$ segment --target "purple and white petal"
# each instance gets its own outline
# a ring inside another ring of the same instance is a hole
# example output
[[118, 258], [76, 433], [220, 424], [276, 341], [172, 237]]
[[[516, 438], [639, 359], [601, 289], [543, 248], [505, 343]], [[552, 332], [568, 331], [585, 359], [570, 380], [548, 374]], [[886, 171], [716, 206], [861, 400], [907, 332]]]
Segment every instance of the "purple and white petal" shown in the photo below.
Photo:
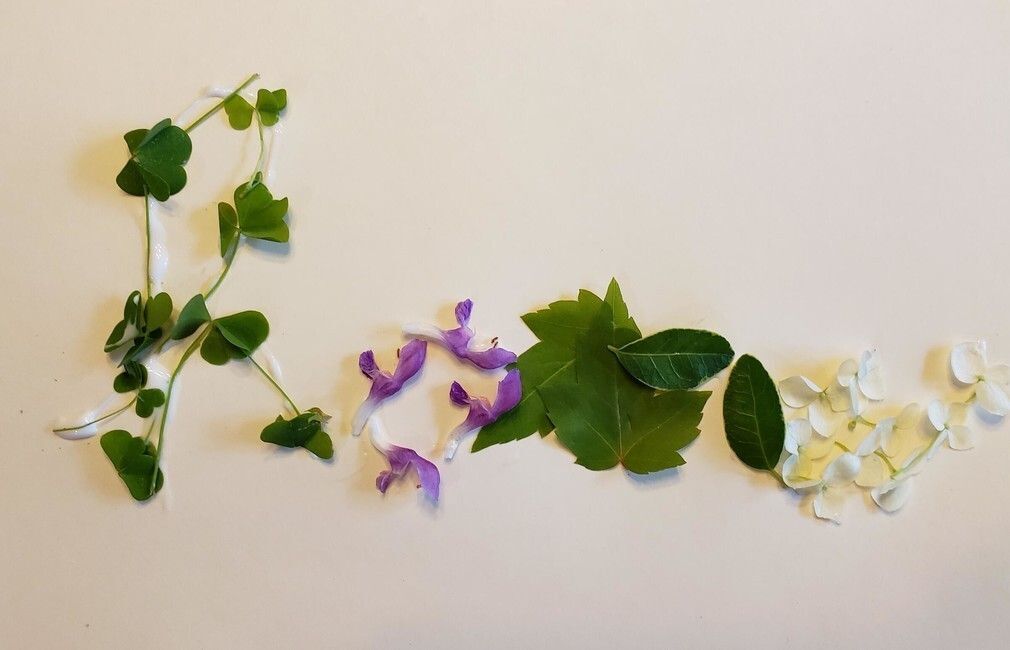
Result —
[[451, 461], [463, 439], [470, 434], [494, 422], [500, 417], [512, 409], [520, 401], [522, 388], [519, 370], [512, 369], [499, 383], [494, 405], [486, 397], [471, 396], [455, 381], [450, 390], [450, 399], [456, 404], [469, 407], [469, 411], [465, 420], [450, 432], [445, 447], [444, 458]]
[[391, 469], [380, 472], [376, 479], [376, 487], [380, 492], [385, 493], [392, 481], [406, 476], [412, 468], [418, 476], [418, 485], [433, 502], [437, 502], [439, 496], [440, 476], [437, 467], [414, 450], [394, 445], [389, 445], [384, 452]]
[[400, 391], [406, 382], [415, 376], [423, 366], [426, 356], [427, 342], [415, 339], [409, 342], [400, 350], [396, 367], [392, 374], [381, 370], [375, 361], [374, 354], [370, 349], [359, 355], [359, 367], [364, 375], [373, 381], [368, 396], [359, 407], [352, 421], [352, 435], [359, 436], [369, 419], [382, 402]]
[[429, 340], [441, 344], [458, 358], [467, 361], [480, 368], [487, 370], [498, 369], [517, 361], [517, 356], [511, 351], [498, 347], [496, 338], [486, 345], [481, 345], [475, 342], [476, 333], [469, 327], [469, 323], [473, 307], [472, 301], [468, 299], [456, 304], [455, 312], [458, 328], [445, 330], [432, 325], [422, 324], [408, 324], [403, 327], [404, 334]]

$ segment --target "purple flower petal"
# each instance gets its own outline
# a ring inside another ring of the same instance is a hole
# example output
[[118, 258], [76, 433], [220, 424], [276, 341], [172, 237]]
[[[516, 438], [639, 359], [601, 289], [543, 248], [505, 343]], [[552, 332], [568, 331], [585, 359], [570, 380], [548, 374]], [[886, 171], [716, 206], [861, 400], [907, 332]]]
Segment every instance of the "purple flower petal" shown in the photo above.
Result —
[[361, 353], [359, 357], [359, 367], [364, 374], [372, 380], [372, 386], [366, 399], [359, 408], [352, 423], [352, 434], [356, 436], [360, 434], [369, 418], [383, 401], [399, 392], [405, 383], [418, 373], [423, 366], [426, 356], [427, 342], [415, 339], [410, 341], [400, 350], [396, 368], [392, 374], [381, 370], [375, 362], [374, 353], [370, 350]]
[[514, 369], [509, 371], [499, 383], [495, 400], [493, 405], [485, 397], [472, 397], [455, 381], [450, 391], [450, 400], [461, 406], [469, 406], [469, 411], [465, 420], [450, 433], [447, 441], [444, 458], [451, 461], [463, 438], [467, 435], [494, 422], [517, 405], [521, 397], [522, 388], [519, 370]]
[[489, 370], [501, 368], [516, 361], [518, 357], [512, 352], [498, 347], [495, 339], [488, 348], [475, 347], [473, 343], [476, 333], [468, 326], [474, 304], [468, 299], [456, 304], [455, 315], [459, 327], [449, 330], [443, 330], [434, 326], [410, 324], [404, 326], [404, 333], [411, 336], [427, 338], [443, 345], [461, 360], [465, 360], [482, 369]]
[[383, 450], [391, 469], [380, 472], [376, 479], [376, 487], [380, 492], [385, 493], [392, 481], [404, 477], [412, 468], [416, 471], [419, 481], [418, 487], [423, 489], [428, 498], [436, 502], [439, 496], [440, 476], [437, 467], [432, 463], [418, 454], [414, 450], [394, 445], [390, 445]]

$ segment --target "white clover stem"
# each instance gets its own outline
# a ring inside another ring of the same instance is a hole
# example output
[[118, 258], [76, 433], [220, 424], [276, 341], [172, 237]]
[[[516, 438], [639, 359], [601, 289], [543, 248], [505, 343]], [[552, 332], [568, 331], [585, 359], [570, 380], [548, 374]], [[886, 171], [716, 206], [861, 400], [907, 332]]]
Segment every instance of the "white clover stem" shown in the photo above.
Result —
[[448, 436], [444, 453], [444, 459], [450, 462], [453, 458], [464, 437], [476, 430], [465, 425], [461, 424], [451, 431]]
[[370, 399], [366, 399], [358, 408], [352, 421], [351, 434], [356, 437], [359, 436], [375, 412], [379, 404], [376, 400]]

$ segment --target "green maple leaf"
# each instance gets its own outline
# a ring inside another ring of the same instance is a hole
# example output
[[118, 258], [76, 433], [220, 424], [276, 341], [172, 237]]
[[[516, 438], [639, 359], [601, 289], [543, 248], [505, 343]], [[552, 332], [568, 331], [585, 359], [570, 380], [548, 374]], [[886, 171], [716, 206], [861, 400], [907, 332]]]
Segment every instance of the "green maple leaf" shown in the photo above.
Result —
[[621, 347], [640, 337], [638, 330], [627, 327], [629, 320], [626, 311], [616, 310], [608, 302], [601, 305], [587, 332], [576, 345], [575, 363], [566, 367], [557, 378], [538, 389], [559, 440], [576, 455], [576, 462], [592, 470], [608, 469], [620, 464], [631, 472], [644, 474], [683, 465], [685, 461], [678, 451], [698, 437], [703, 406], [711, 393], [699, 391], [669, 391], [658, 394], [633, 379], [609, 350], [610, 346]]
[[475, 452], [493, 445], [523, 439], [538, 431], [543, 437], [554, 429], [540, 394], [540, 389], [562, 379], [575, 364], [577, 344], [590, 332], [594, 320], [604, 305], [609, 306], [615, 328], [628, 333], [628, 343], [641, 337], [640, 331], [630, 315], [617, 282], [612, 280], [603, 299], [588, 290], [579, 291], [578, 300], [565, 300], [552, 303], [545, 309], [523, 315], [522, 320], [541, 341], [518, 357], [517, 365], [523, 379], [523, 392], [519, 404], [492, 424], [480, 429], [471, 450]]
[[184, 167], [192, 152], [192, 143], [186, 131], [174, 125], [166, 118], [149, 129], [137, 129], [124, 135], [131, 157], [117, 176], [116, 182], [123, 191], [133, 196], [143, 196], [148, 193], [159, 201], [164, 201], [185, 187], [187, 177]]

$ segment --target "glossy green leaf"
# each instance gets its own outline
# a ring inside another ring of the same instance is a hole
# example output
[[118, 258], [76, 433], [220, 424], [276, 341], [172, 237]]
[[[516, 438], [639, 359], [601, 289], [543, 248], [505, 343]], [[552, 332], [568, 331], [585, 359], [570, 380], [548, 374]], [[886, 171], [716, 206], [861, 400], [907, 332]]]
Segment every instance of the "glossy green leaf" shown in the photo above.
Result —
[[227, 115], [230, 126], [237, 130], [245, 130], [251, 125], [254, 108], [248, 101], [238, 94], [235, 94], [228, 97], [224, 102], [224, 109]]
[[329, 417], [319, 409], [315, 408], [287, 420], [280, 416], [272, 423], [263, 429], [260, 436], [262, 441], [289, 448], [302, 447], [321, 458], [328, 459], [333, 456], [333, 447], [331, 437], [323, 430], [323, 426]]
[[184, 167], [188, 160], [192, 150], [192, 143], [187, 133], [183, 129], [171, 124], [171, 120], [165, 119], [150, 129], [140, 129], [129, 132], [124, 137], [129, 149], [131, 156], [117, 177], [117, 183], [122, 190], [134, 196], [144, 196], [147, 192], [160, 201], [164, 201], [181, 190], [186, 184], [186, 173]]
[[145, 303], [144, 308], [145, 329], [149, 331], [160, 328], [167, 323], [171, 316], [173, 308], [173, 303], [171, 297], [166, 293], [162, 292], [152, 297]]
[[730, 447], [741, 461], [754, 469], [772, 471], [777, 465], [784, 447], [785, 425], [779, 395], [774, 382], [758, 359], [750, 355], [742, 355], [730, 373], [723, 404], [723, 414], [726, 434]]
[[277, 242], [287, 242], [289, 238], [289, 229], [284, 219], [288, 211], [288, 198], [274, 200], [268, 188], [261, 182], [250, 187], [241, 184], [235, 191], [234, 196], [239, 229], [243, 235], [251, 238]]
[[234, 208], [230, 204], [223, 202], [219, 202], [218, 207], [220, 242], [220, 253], [222, 257], [225, 257], [238, 238], [240, 233], [238, 225], [238, 218]]
[[266, 339], [269, 333], [269, 323], [262, 313], [255, 311], [244, 311], [214, 320], [214, 326], [228, 342], [243, 352], [247, 356], [253, 353]]
[[656, 389], [667, 390], [696, 388], [729, 365], [735, 355], [726, 338], [712, 332], [692, 329], [670, 329], [635, 341], [614, 351], [618, 359], [627, 371], [640, 382]]
[[285, 89], [279, 89], [274, 91], [270, 91], [265, 89], [260, 89], [257, 94], [256, 107], [263, 125], [267, 126], [271, 126], [277, 123], [281, 112], [286, 108], [287, 102], [287, 95]]
[[243, 351], [229, 342], [215, 326], [211, 329], [201, 344], [200, 351], [201, 356], [204, 360], [213, 365], [223, 365], [227, 363], [231, 360], [243, 359], [247, 356]]
[[192, 335], [201, 326], [211, 320], [211, 316], [207, 308], [204, 296], [201, 294], [197, 294], [188, 301], [179, 314], [178, 318], [170, 334], [171, 340], [179, 340], [184, 339]]
[[123, 311], [123, 319], [116, 324], [105, 342], [104, 351], [107, 353], [112, 352], [130, 342], [137, 329], [142, 326], [142, 311], [143, 298], [140, 291], [133, 291], [126, 300]]
[[156, 449], [152, 444], [123, 430], [114, 430], [102, 435], [100, 445], [135, 500], [146, 501], [163, 487], [164, 476], [160, 467], [155, 474], [156, 458]]
[[135, 411], [137, 415], [143, 418], [150, 417], [153, 413], [155, 408], [162, 406], [165, 402], [165, 395], [163, 391], [159, 389], [145, 389], [139, 391], [135, 407]]
[[148, 376], [147, 368], [141, 363], [134, 361], [129, 361], [123, 364], [123, 370], [115, 377], [113, 386], [115, 391], [119, 393], [125, 393], [134, 391], [146, 385]]

